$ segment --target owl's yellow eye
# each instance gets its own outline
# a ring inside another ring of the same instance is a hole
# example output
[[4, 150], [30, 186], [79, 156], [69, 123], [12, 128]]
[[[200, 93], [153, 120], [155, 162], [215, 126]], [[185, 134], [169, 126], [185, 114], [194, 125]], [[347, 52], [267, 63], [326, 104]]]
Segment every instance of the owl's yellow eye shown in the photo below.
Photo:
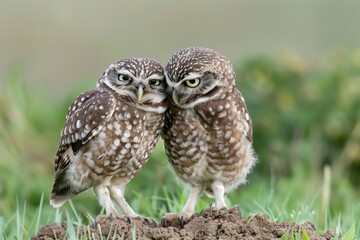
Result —
[[129, 76], [125, 74], [119, 74], [118, 77], [119, 80], [123, 82], [128, 82], [132, 80], [133, 79]]
[[200, 79], [198, 78], [194, 78], [196, 79], [190, 79], [185, 81], [185, 85], [191, 88], [195, 88], [196, 87], [200, 84]]
[[149, 82], [150, 85], [155, 86], [159, 86], [161, 84], [161, 80], [157, 79], [150, 79]]

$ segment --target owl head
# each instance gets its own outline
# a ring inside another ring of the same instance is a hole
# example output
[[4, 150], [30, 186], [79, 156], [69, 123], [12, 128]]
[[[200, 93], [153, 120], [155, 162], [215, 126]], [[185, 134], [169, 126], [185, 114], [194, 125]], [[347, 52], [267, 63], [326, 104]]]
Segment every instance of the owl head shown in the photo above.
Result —
[[163, 113], [166, 109], [166, 95], [165, 91], [166, 87], [166, 83], [164, 75], [164, 70], [160, 63], [152, 59], [140, 58], [126, 58], [117, 61], [110, 65], [105, 71], [97, 84], [98, 87], [104, 87], [109, 88], [124, 102], [128, 104], [142, 109], [146, 111]]
[[228, 91], [233, 91], [235, 84], [235, 76], [232, 65], [225, 57], [211, 49], [198, 47], [192, 47], [183, 49], [175, 53], [168, 61], [165, 67], [165, 73], [168, 86], [168, 92], [174, 104], [182, 108], [191, 108], [197, 105], [214, 99], [225, 98]]

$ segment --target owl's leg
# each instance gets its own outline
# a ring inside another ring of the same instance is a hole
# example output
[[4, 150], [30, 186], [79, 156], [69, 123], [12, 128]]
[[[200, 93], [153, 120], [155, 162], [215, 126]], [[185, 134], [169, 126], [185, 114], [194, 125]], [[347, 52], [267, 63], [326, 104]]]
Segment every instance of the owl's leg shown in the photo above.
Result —
[[189, 196], [187, 201], [181, 213], [182, 217], [185, 218], [190, 218], [193, 214], [194, 213], [197, 201], [204, 188], [204, 186], [202, 185], [196, 185], [191, 187]]
[[118, 187], [114, 186], [110, 186], [109, 189], [111, 197], [115, 200], [125, 215], [128, 221], [132, 222], [133, 219], [137, 219], [148, 225], [153, 227], [157, 225], [156, 221], [150, 218], [145, 217], [141, 216], [136, 213], [135, 212], [127, 202], [124, 197], [124, 194], [125, 186]]
[[125, 186], [121, 186], [120, 189], [122, 195], [124, 196], [125, 192]]
[[132, 218], [136, 218], [140, 216], [136, 213], [135, 212], [127, 202], [123, 195], [124, 187], [110, 186], [109, 189], [111, 197], [115, 200], [123, 212], [125, 216]]
[[105, 210], [106, 211], [106, 215], [110, 217], [115, 217], [112, 215], [116, 215], [117, 213], [117, 212], [112, 202], [109, 191], [107, 187], [103, 185], [96, 185], [98, 186], [94, 186], [94, 191], [97, 196], [98, 200], [100, 204]]
[[223, 184], [223, 183], [216, 181], [211, 184], [211, 194], [210, 196], [215, 198], [215, 203], [212, 203], [209, 208], [203, 209], [201, 212], [201, 214], [208, 213], [213, 215], [216, 216], [220, 213], [220, 210], [224, 210], [227, 209], [224, 197], [225, 195], [225, 188]]
[[221, 210], [227, 209], [228, 212], [234, 214], [239, 214], [241, 217], [241, 211], [240, 207], [236, 205], [228, 209], [227, 208], [224, 197], [225, 195], [225, 189], [223, 183], [219, 182], [214, 182], [211, 186], [215, 199], [215, 205], [211, 207], [211, 211], [214, 211], [218, 213]]
[[223, 183], [215, 181], [215, 182], [212, 183], [211, 187], [214, 195], [215, 201], [215, 205], [213, 208], [218, 211], [218, 210], [226, 208], [226, 205], [224, 197], [225, 195], [225, 189]]
[[117, 216], [117, 212], [111, 200], [109, 191], [107, 187], [103, 185], [96, 185], [98, 186], [94, 186], [94, 191], [97, 196], [99, 202], [102, 207], [104, 208], [106, 212], [106, 216], [97, 216], [94, 223], [93, 224], [94, 228], [100, 222], [105, 221], [108, 219], [113, 219]]
[[187, 201], [183, 209], [180, 214], [174, 213], [168, 213], [162, 218], [161, 223], [162, 225], [166, 227], [171, 226], [175, 226], [179, 225], [182, 227], [184, 226], [185, 222], [189, 220], [194, 213], [196, 204], [198, 199], [200, 195], [204, 189], [204, 185], [200, 184], [198, 185], [192, 185], [190, 189], [190, 193]]

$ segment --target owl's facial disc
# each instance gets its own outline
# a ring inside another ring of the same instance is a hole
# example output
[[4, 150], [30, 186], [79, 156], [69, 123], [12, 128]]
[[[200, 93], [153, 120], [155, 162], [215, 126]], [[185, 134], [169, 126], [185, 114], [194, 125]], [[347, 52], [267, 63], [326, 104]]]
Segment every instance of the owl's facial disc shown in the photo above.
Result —
[[180, 107], [185, 108], [191, 108], [200, 103], [202, 103], [212, 99], [217, 96], [216, 95], [219, 81], [216, 78], [215, 74], [208, 72], [203, 73], [191, 72], [185, 77], [181, 80], [177, 82], [172, 82], [167, 79], [168, 84], [172, 89], [172, 99], [174, 103]]
[[147, 103], [149, 104], [154, 103], [158, 103], [164, 100], [166, 97], [164, 93], [165, 85], [164, 76], [157, 74], [153, 74], [145, 78], [135, 76], [129, 71], [125, 69], [122, 69], [111, 72], [105, 80], [104, 83], [111, 88], [121, 95], [126, 96], [132, 102], [143, 103]]

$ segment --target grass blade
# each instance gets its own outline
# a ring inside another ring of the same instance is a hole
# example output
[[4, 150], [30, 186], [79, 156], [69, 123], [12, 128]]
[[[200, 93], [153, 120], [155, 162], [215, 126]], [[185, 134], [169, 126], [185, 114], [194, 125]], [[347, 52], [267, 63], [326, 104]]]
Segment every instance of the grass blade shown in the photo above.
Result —
[[354, 240], [356, 236], [355, 233], [355, 223], [354, 223], [347, 232], [343, 235], [341, 239], [344, 240]]
[[310, 240], [310, 239], [305, 229], [302, 229], [302, 239], [305, 240]]
[[282, 237], [281, 236], [280, 240], [288, 240], [289, 235], [289, 231], [286, 231]]
[[69, 212], [66, 212], [67, 220], [67, 233], [70, 240], [75, 240], [77, 239], [75, 229], [73, 225], [73, 223], [68, 213]]
[[43, 205], [43, 199], [44, 195], [42, 193], [39, 206], [38, 211], [37, 218], [36, 220], [35, 231], [38, 232], [40, 228], [40, 222], [41, 216]]
[[4, 218], [0, 217], [0, 240], [4, 239], [3, 238], [3, 237], [5, 230], [5, 225]]

